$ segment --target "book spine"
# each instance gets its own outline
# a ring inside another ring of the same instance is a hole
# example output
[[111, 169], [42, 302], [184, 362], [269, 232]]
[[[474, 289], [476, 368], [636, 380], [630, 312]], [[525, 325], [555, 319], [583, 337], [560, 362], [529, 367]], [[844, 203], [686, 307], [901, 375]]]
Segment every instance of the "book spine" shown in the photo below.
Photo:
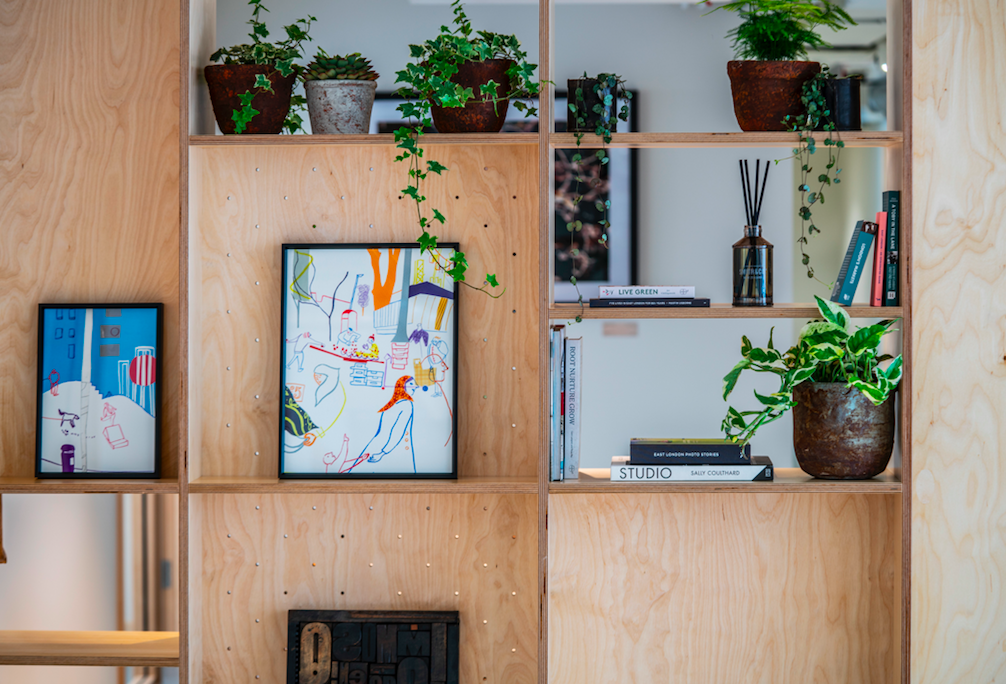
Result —
[[579, 475], [580, 429], [580, 405], [582, 366], [582, 338], [567, 339], [566, 348], [565, 428], [564, 432], [565, 448], [564, 479], [577, 479]]
[[560, 435], [558, 418], [560, 409], [559, 399], [560, 383], [558, 364], [559, 350], [559, 330], [552, 328], [550, 342], [551, 400], [550, 478], [554, 481], [560, 480], [561, 472], [559, 465], [559, 445]]
[[612, 464], [610, 478], [612, 482], [667, 482], [676, 481], [680, 482], [737, 481], [773, 481], [773, 465], [715, 466], [702, 465], [696, 466], [645, 466]]
[[884, 306], [900, 306], [900, 275], [899, 271], [900, 227], [900, 191], [888, 191], [883, 193], [883, 202], [887, 215], [887, 241], [884, 302]]
[[589, 299], [589, 308], [622, 307], [661, 307], [706, 308], [710, 307], [710, 300], [707, 298], [693, 299], [674, 299], [663, 298], [659, 299]]
[[866, 269], [868, 254], [874, 240], [876, 225], [869, 222], [863, 222], [863, 229], [857, 234], [856, 245], [852, 261], [840, 294], [839, 303], [848, 306], [852, 304], [863, 273]]
[[886, 258], [887, 216], [886, 212], [877, 212], [877, 233], [874, 254], [871, 294], [871, 306], [878, 307], [883, 306], [886, 271]]
[[695, 286], [663, 286], [615, 287], [601, 286], [599, 290], [599, 298], [695, 298]]
[[559, 425], [560, 436], [559, 449], [559, 480], [564, 480], [566, 439], [565, 426], [566, 392], [566, 339], [564, 333], [559, 333], [562, 335], [560, 345], [560, 360], [559, 364], [560, 372], [560, 387], [559, 404], [560, 408]]
[[831, 294], [830, 300], [834, 302], [840, 302], [840, 295], [854, 255], [859, 233], [862, 227], [862, 221], [858, 221], [850, 241]]
[[750, 465], [750, 445], [730, 445], [726, 444], [700, 445], [670, 444], [666, 445], [630, 444], [630, 464], [638, 465]]

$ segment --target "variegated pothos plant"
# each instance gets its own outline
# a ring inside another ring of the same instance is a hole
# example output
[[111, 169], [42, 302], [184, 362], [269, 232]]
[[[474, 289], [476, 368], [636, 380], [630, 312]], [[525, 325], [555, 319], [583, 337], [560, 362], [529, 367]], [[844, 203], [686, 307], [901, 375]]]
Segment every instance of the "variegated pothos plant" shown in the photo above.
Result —
[[[878, 353], [882, 337], [890, 332], [896, 320], [886, 320], [876, 324], [852, 330], [849, 314], [840, 305], [815, 297], [823, 320], [811, 321], [801, 330], [797, 344], [784, 353], [774, 348], [771, 331], [767, 347], [755, 348], [746, 336], [742, 337], [741, 360], [724, 378], [723, 400], [729, 397], [743, 371], [750, 369], [755, 372], [776, 374], [780, 379], [779, 390], [767, 396], [754, 391], [755, 397], [762, 406], [759, 410], [741, 411], [730, 406], [721, 426], [727, 437], [738, 443], [747, 443], [761, 426], [777, 420], [796, 404], [793, 398], [794, 387], [804, 382], [843, 382], [858, 389], [876, 405], [882, 404], [896, 388], [902, 376], [902, 358]], [[890, 361], [885, 369], [880, 365]]]

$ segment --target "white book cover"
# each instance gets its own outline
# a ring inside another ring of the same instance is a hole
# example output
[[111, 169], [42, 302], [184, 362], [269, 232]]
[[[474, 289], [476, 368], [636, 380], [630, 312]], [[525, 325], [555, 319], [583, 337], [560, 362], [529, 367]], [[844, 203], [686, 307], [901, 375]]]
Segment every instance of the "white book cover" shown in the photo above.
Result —
[[664, 482], [675, 481], [686, 482], [769, 481], [773, 480], [773, 465], [767, 457], [752, 457], [752, 465], [676, 466], [628, 465], [628, 457], [616, 457], [612, 459], [610, 480], [614, 482]]
[[550, 461], [551, 479], [557, 481], [562, 479], [562, 472], [561, 459], [562, 453], [561, 430], [562, 426], [561, 417], [561, 370], [563, 333], [561, 328], [551, 330], [551, 365], [551, 375], [552, 389], [551, 404], [552, 408], [551, 415], [551, 422], [552, 432]]
[[620, 298], [635, 299], [658, 298], [695, 298], [695, 286], [621, 286], [617, 287], [601, 286], [599, 290], [599, 298], [607, 299]]
[[565, 379], [564, 453], [564, 479], [575, 479], [579, 477], [580, 436], [581, 377], [582, 373], [582, 338], [571, 338], [566, 340]]

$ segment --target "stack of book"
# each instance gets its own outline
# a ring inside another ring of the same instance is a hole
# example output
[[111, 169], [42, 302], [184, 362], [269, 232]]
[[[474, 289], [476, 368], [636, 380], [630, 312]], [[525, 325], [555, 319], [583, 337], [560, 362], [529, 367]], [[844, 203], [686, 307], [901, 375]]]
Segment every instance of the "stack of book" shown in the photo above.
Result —
[[564, 325], [556, 325], [551, 328], [550, 347], [550, 358], [551, 396], [550, 405], [551, 425], [550, 480], [578, 479], [580, 446], [582, 355], [582, 338], [566, 338]]
[[630, 456], [613, 456], [610, 478], [612, 482], [637, 482], [770, 481], [774, 479], [772, 462], [768, 457], [758, 456], [752, 457], [749, 444], [741, 445], [718, 439], [631, 439], [630, 444]]
[[695, 298], [695, 286], [621, 286], [619, 287], [599, 287], [599, 298], [589, 299], [589, 307], [594, 308], [623, 307], [710, 307], [710, 302], [708, 298], [700, 299]]
[[858, 221], [831, 294], [831, 301], [847, 306], [851, 305], [857, 288], [864, 272], [869, 268], [868, 254], [873, 247], [870, 306], [900, 306], [899, 246], [900, 242], [900, 193], [896, 191], [883, 192], [883, 210], [877, 213], [876, 222]]

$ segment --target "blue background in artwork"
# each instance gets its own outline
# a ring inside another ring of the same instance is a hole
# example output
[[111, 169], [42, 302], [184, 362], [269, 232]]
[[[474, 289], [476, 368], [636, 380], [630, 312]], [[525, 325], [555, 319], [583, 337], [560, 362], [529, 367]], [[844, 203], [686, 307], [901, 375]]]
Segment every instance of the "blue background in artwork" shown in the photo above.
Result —
[[[119, 394], [119, 378], [118, 363], [122, 360], [133, 360], [136, 346], [156, 347], [157, 310], [152, 308], [123, 308], [119, 317], [106, 317], [106, 309], [93, 309], [92, 354], [92, 382], [104, 398]], [[49, 390], [48, 375], [53, 370], [57, 370], [60, 383], [80, 381], [82, 376], [83, 335], [86, 309], [45, 309], [42, 369], [43, 381], [42, 392]], [[119, 339], [100, 338], [101, 325], [116, 325], [120, 327]], [[120, 346], [118, 357], [100, 357], [100, 344], [116, 344]]]

